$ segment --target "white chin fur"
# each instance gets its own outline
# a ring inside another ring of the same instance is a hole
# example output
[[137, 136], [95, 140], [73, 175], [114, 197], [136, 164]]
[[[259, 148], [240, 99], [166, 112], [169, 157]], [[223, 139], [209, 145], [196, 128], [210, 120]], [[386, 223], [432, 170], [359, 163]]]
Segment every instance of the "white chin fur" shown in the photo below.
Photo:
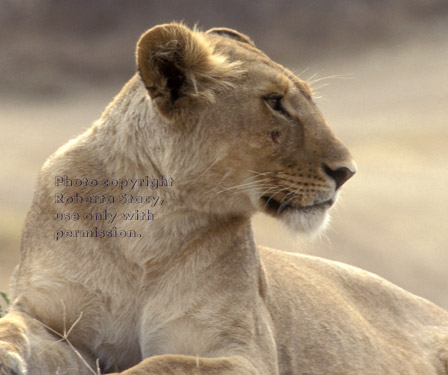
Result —
[[298, 232], [307, 234], [311, 235], [315, 235], [324, 230], [327, 226], [329, 224], [330, 218], [328, 210], [317, 210], [313, 212], [302, 212], [295, 210], [289, 210], [283, 213], [279, 219], [293, 232]]

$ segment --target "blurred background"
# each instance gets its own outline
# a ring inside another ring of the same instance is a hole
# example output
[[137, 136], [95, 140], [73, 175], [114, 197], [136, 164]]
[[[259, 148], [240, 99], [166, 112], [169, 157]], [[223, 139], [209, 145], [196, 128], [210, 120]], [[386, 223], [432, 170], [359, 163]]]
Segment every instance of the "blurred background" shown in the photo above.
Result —
[[314, 82], [316, 101], [330, 125], [356, 157], [359, 173], [344, 186], [341, 199], [333, 211], [331, 227], [322, 235], [314, 240], [293, 236], [278, 223], [262, 215], [254, 217], [255, 233], [258, 244], [320, 256], [361, 267], [377, 274], [448, 309], [448, 166], [448, 0], [249, 0], [165, 1], [137, 0], [0, 0], [0, 168], [0, 290], [8, 290], [8, 280], [19, 259], [20, 235], [39, 169], [49, 155], [68, 140], [89, 127], [124, 84], [135, 72], [134, 57], [135, 44], [141, 33], [154, 25], [176, 20], [205, 29], [220, 26], [231, 27], [249, 35], [259, 47], [274, 59], [300, 74], [301, 78]]

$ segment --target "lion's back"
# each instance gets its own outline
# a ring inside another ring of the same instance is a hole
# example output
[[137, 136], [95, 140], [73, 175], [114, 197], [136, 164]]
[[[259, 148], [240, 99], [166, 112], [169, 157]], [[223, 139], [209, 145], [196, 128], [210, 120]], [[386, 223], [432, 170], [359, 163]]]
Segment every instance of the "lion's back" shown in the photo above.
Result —
[[[448, 347], [448, 313], [422, 298], [413, 295], [375, 275], [351, 266], [311, 256], [287, 253], [260, 247], [261, 260], [265, 276], [265, 301], [273, 319], [278, 346], [279, 362], [288, 368], [281, 369], [283, 373], [299, 373], [303, 369], [309, 369], [316, 364], [320, 364], [313, 374], [335, 372], [348, 373], [347, 363], [351, 364], [350, 371], [366, 374], [383, 372], [387, 370], [372, 362], [371, 358], [377, 356], [385, 359], [390, 368], [402, 368], [404, 363], [409, 363], [409, 374], [417, 367], [425, 374], [437, 373], [432, 365], [421, 361], [422, 348], [434, 347], [433, 355], [437, 358], [442, 347]], [[416, 325], [427, 328], [415, 334]], [[320, 372], [324, 369], [329, 372]]]

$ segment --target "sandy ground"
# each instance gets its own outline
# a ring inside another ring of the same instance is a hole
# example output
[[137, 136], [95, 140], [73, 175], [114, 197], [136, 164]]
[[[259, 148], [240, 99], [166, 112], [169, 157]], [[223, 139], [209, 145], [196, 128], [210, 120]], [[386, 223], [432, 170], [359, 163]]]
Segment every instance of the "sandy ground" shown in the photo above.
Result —
[[[369, 54], [355, 54], [348, 59], [329, 57], [310, 66], [302, 77], [309, 78], [315, 71], [319, 77], [333, 75], [350, 75], [344, 78], [324, 80], [313, 85], [331, 84], [316, 91], [323, 97], [317, 101], [329, 123], [355, 156], [359, 169], [358, 174], [344, 186], [342, 196], [332, 215], [332, 224], [325, 234], [314, 240], [293, 236], [276, 221], [261, 215], [254, 218], [255, 234], [258, 243], [291, 251], [298, 251], [341, 261], [372, 271], [413, 292], [448, 308], [447, 268], [448, 264], [448, 200], [445, 195], [448, 184], [448, 112], [446, 102], [448, 95], [448, 39], [446, 31], [434, 28], [407, 41], [370, 49]], [[0, 154], [3, 161], [0, 165], [0, 289], [7, 289], [8, 278], [19, 258], [18, 252], [21, 228], [32, 197], [34, 183], [39, 169], [48, 155], [70, 138], [78, 134], [100, 115], [105, 106], [118, 91], [119, 87], [91, 89], [81, 95], [76, 93], [58, 98], [3, 98], [0, 102]], [[297, 67], [299, 73], [305, 67]]]

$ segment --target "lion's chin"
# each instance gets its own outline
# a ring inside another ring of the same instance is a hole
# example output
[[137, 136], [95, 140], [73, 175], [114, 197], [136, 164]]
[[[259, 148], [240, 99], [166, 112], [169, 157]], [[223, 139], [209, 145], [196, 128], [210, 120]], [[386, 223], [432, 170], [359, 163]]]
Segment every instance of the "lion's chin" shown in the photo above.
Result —
[[334, 200], [330, 200], [310, 206], [302, 207], [297, 207], [290, 205], [283, 206], [274, 200], [266, 197], [267, 198], [262, 198], [263, 206], [263, 211], [272, 216], [278, 219], [292, 231], [297, 233], [316, 234], [325, 228], [329, 222], [329, 208], [334, 204]]
[[320, 232], [326, 228], [329, 222], [330, 217], [327, 209], [321, 208], [317, 209], [317, 208], [311, 211], [304, 212], [297, 210], [291, 210], [283, 213], [278, 216], [278, 219], [288, 228], [293, 232], [298, 233], [303, 233], [311, 235], [315, 235]]

